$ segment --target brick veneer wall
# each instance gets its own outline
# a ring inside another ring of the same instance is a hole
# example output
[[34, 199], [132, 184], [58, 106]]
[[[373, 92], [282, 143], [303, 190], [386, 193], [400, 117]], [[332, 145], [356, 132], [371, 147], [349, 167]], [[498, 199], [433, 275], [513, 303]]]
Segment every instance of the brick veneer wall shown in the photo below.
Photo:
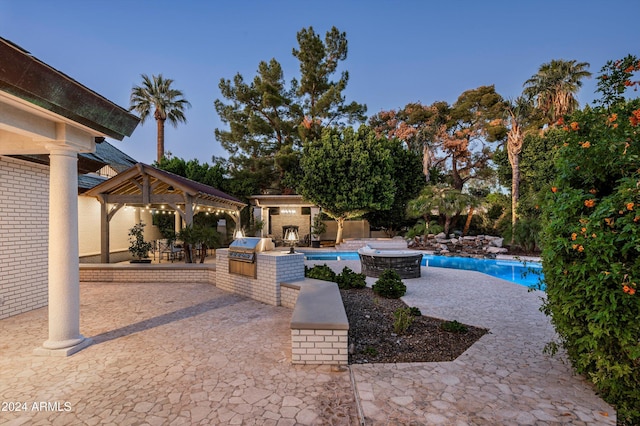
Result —
[[307, 329], [291, 329], [292, 341], [292, 364], [332, 364], [343, 365], [348, 363], [348, 330], [328, 329], [317, 329], [313, 330]]
[[49, 167], [8, 157], [0, 156], [0, 319], [46, 306], [48, 302], [48, 251]]
[[228, 249], [218, 249], [216, 253], [216, 286], [222, 289], [272, 305], [281, 306], [281, 292], [280, 283], [290, 281], [296, 281], [304, 279], [304, 257], [303, 253], [289, 254], [279, 250], [257, 253], [257, 275], [255, 279], [240, 275], [229, 273]]
[[209, 264], [151, 264], [147, 265], [125, 264], [80, 264], [80, 282], [117, 282], [124, 283], [128, 282], [143, 283], [149, 282], [158, 283], [168, 282], [177, 283], [183, 282], [190, 283], [202, 283], [215, 284], [216, 280], [216, 269], [215, 265]]

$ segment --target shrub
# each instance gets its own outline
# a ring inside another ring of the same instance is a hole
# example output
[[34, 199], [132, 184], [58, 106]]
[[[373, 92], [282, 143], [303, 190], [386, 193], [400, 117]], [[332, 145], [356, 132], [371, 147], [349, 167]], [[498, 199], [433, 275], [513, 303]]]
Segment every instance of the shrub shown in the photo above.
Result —
[[372, 287], [372, 290], [378, 295], [387, 298], [392, 298], [396, 299], [402, 297], [406, 292], [406, 288], [399, 275], [396, 271], [390, 269], [383, 271], [379, 278]]
[[411, 315], [418, 317], [422, 316], [422, 314], [419, 308], [417, 307], [409, 307]]
[[[564, 142], [558, 146], [557, 176], [547, 194], [547, 199], [543, 205], [543, 266], [547, 297], [542, 309], [549, 316], [559, 336], [559, 342], [566, 350], [574, 368], [593, 382], [605, 400], [616, 407], [619, 424], [640, 424], [640, 299], [640, 174], [639, 164], [640, 152], [640, 99], [616, 103], [609, 108], [600, 107], [579, 111], [564, 119], [566, 123]], [[559, 345], [552, 341], [548, 346], [552, 350]]]
[[337, 276], [335, 272], [331, 268], [325, 264], [321, 265], [316, 265], [310, 268], [305, 265], [305, 277], [334, 282], [338, 281], [337, 280]]
[[465, 325], [455, 320], [451, 321], [447, 321], [442, 323], [441, 326], [442, 329], [449, 332], [460, 333], [465, 333], [469, 330], [468, 329]]
[[345, 266], [340, 274], [338, 275], [336, 280], [340, 289], [361, 289], [366, 287], [366, 278], [365, 274], [360, 273], [356, 273], [349, 268]]
[[393, 325], [395, 333], [399, 335], [404, 334], [413, 322], [414, 318], [411, 312], [411, 308], [398, 308], [394, 313], [394, 317], [395, 319]]

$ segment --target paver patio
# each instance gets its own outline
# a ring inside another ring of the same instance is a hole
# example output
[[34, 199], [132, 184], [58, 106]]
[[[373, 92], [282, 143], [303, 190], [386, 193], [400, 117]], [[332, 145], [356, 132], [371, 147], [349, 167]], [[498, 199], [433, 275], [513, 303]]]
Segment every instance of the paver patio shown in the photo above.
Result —
[[[26, 412], [0, 412], [0, 424], [153, 424], [340, 425], [359, 424], [356, 396], [364, 412], [366, 425], [492, 425], [615, 424], [615, 411], [595, 395], [589, 383], [571, 373], [570, 366], [559, 358], [542, 355], [542, 346], [554, 336], [547, 318], [538, 310], [540, 294], [528, 293], [526, 288], [475, 272], [428, 268], [419, 279], [404, 280], [408, 287], [406, 303], [419, 307], [424, 314], [490, 328], [489, 333], [454, 362], [443, 363], [351, 365], [356, 387], [352, 387], [349, 370], [333, 371], [327, 366], [292, 366], [290, 346], [290, 308], [275, 307], [227, 293], [207, 284], [81, 284], [81, 333], [95, 340], [95, 344], [69, 358], [32, 356], [32, 351], [47, 338], [47, 309], [41, 309], [0, 321], [0, 395], [4, 403], [25, 402]], [[345, 265], [359, 271], [359, 262], [324, 262], [339, 270]], [[35, 411], [33, 403], [49, 402], [48, 411]]]

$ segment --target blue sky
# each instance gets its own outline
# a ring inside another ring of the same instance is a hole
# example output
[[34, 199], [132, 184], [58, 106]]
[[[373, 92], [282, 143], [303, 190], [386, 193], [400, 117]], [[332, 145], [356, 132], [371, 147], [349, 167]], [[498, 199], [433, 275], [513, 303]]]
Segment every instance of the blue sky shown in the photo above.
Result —
[[[298, 66], [291, 54], [298, 30], [311, 26], [322, 35], [333, 26], [347, 33], [349, 54], [341, 69], [349, 71], [350, 79], [346, 94], [348, 100], [367, 104], [369, 115], [418, 101], [427, 104], [441, 100], [453, 103], [463, 91], [492, 83], [503, 97], [511, 99], [521, 94], [523, 82], [537, 72], [540, 65], [553, 59], [574, 59], [592, 64], [590, 70], [596, 75], [607, 60], [622, 58], [628, 54], [639, 55], [640, 31], [637, 24], [640, 8], [639, 0], [585, 1], [462, 0], [436, 1], [330, 0], [321, 1], [237, 0], [218, 1], [174, 0], [0, 0], [0, 35], [28, 50], [36, 57], [127, 109], [131, 88], [141, 83], [140, 74], [161, 74], [175, 80], [175, 88], [182, 90], [193, 107], [186, 112], [188, 123], [166, 129], [166, 150], [182, 158], [211, 162], [211, 155], [227, 157], [215, 138], [213, 129], [223, 127], [212, 105], [215, 99], [221, 98], [218, 85], [221, 78], [231, 78], [239, 71], [248, 82], [253, 79], [260, 61], [275, 58], [283, 65], [286, 80], [299, 76]], [[109, 141], [139, 161], [153, 163], [156, 153], [156, 129], [154, 120], [148, 120], [123, 141]], [[594, 100], [595, 78], [587, 81], [578, 96], [582, 106]]]

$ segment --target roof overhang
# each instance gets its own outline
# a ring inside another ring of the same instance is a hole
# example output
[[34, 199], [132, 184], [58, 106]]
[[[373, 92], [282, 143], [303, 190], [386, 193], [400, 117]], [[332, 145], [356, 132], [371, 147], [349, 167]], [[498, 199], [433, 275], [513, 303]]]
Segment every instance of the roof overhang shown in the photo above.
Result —
[[95, 197], [103, 203], [152, 208], [157, 208], [162, 205], [176, 206], [188, 204], [232, 211], [239, 211], [247, 205], [243, 202], [217, 189], [153, 167], [142, 163], [137, 163], [136, 165], [87, 191], [84, 195]]
[[107, 136], [119, 140], [131, 135], [139, 122], [139, 118], [64, 74], [34, 57], [30, 53], [5, 39], [0, 38], [0, 90], [41, 108], [41, 110], [50, 112], [98, 132], [98, 136]]
[[315, 204], [309, 202], [303, 199], [302, 195], [257, 195], [249, 197], [249, 199], [252, 205], [259, 207], [263, 207], [267, 208], [272, 207], [315, 207]]

